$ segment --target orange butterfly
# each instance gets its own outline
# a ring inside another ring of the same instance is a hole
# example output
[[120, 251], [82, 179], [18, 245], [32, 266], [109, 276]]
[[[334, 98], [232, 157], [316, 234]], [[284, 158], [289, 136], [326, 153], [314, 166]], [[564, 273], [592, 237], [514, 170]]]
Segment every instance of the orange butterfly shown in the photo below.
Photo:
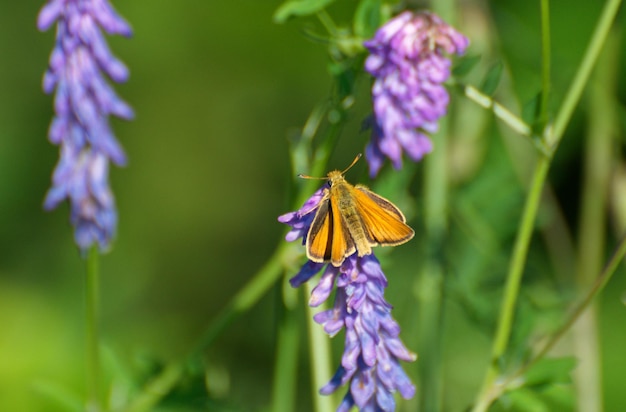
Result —
[[[360, 153], [345, 171], [330, 171], [325, 179], [329, 181], [330, 188], [325, 188], [315, 216], [309, 229], [306, 242], [307, 257], [314, 262], [320, 263], [329, 262], [334, 266], [339, 267], [347, 257], [357, 252], [359, 257], [371, 254], [373, 246], [393, 246], [402, 244], [414, 237], [414, 230], [406, 224], [406, 218], [398, 208], [388, 200], [374, 193], [362, 185], [353, 186], [342, 177], [360, 158]], [[304, 175], [298, 177], [315, 179], [317, 178]]]

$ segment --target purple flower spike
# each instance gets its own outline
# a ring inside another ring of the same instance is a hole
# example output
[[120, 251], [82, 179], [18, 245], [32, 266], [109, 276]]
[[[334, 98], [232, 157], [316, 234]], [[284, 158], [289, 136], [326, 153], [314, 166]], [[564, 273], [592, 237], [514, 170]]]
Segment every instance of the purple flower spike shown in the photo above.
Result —
[[48, 30], [56, 21], [57, 27], [56, 40], [43, 81], [43, 88], [46, 93], [51, 93], [56, 89], [54, 101], [55, 115], [49, 130], [49, 140], [60, 147], [60, 159], [53, 174], [52, 185], [44, 202], [44, 208], [50, 210], [66, 199], [70, 201], [71, 215], [70, 220], [75, 229], [75, 241], [83, 253], [97, 243], [102, 251], [107, 248], [115, 234], [117, 223], [117, 214], [114, 198], [109, 186], [108, 177], [109, 161], [121, 166], [126, 163], [126, 157], [122, 148], [113, 134], [109, 124], [109, 116], [113, 115], [125, 119], [131, 119], [134, 115], [129, 105], [119, 98], [106, 80], [105, 75], [117, 82], [126, 81], [129, 75], [127, 67], [112, 55], [101, 30], [111, 34], [131, 35], [131, 28], [115, 11], [107, 0], [49, 0], [39, 13], [37, 25], [40, 30]]
[[[336, 290], [333, 308], [318, 313], [313, 317], [331, 337], [345, 329], [345, 345], [341, 364], [332, 378], [319, 392], [327, 396], [343, 386], [348, 386], [348, 391], [336, 411], [347, 412], [355, 406], [362, 411], [394, 411], [396, 406], [393, 394], [398, 391], [403, 398], [408, 399], [414, 396], [415, 388], [401, 366], [400, 361], [412, 362], [417, 356], [407, 349], [399, 338], [400, 328], [391, 315], [391, 305], [383, 298], [387, 280], [377, 259], [373, 254], [360, 257], [355, 254], [346, 258], [341, 267], [326, 266], [318, 283], [313, 291], [308, 305], [315, 307], [327, 300], [334, 285]], [[321, 192], [317, 191], [300, 210], [280, 216], [278, 220], [293, 227], [286, 240], [293, 241], [301, 237], [305, 240], [314, 215], [321, 199]], [[298, 274], [289, 281], [296, 288], [322, 270], [324, 264], [307, 261]]]
[[425, 132], [434, 133], [438, 128], [438, 119], [446, 114], [449, 96], [443, 84], [450, 75], [450, 61], [444, 54], [463, 54], [469, 43], [468, 39], [449, 26], [436, 15], [428, 12], [416, 13], [405, 11], [388, 22], [378, 30], [373, 39], [367, 41], [363, 44], [371, 52], [365, 63], [365, 69], [375, 77], [372, 92], [375, 121], [372, 127], [372, 138], [366, 149], [371, 177], [375, 177], [381, 168], [385, 158], [389, 158], [394, 168], [400, 169], [402, 165], [402, 153], [404, 152], [414, 161], [418, 161], [432, 150], [432, 144]]

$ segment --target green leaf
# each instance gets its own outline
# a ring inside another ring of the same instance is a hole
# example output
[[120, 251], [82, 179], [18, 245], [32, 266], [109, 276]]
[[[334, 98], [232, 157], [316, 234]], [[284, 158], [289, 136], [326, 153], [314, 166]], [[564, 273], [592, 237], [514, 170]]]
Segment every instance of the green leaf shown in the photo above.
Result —
[[540, 103], [541, 97], [541, 92], [539, 92], [531, 99], [524, 104], [522, 108], [522, 118], [526, 123], [531, 125], [535, 124], [537, 114]]
[[503, 66], [502, 62], [498, 62], [493, 65], [486, 75], [480, 88], [482, 92], [490, 96], [493, 95], [500, 81], [502, 74], [503, 70]]
[[283, 23], [292, 17], [310, 15], [322, 10], [335, 1], [336, 0], [288, 0], [279, 7], [274, 14], [273, 18], [275, 23]]
[[522, 412], [549, 412], [550, 410], [548, 404], [536, 393], [532, 390], [523, 388], [507, 393], [500, 402], [511, 404], [507, 409]]
[[371, 38], [381, 23], [381, 0], [361, 0], [355, 12], [353, 28], [355, 35], [364, 38]]
[[478, 63], [482, 57], [481, 55], [468, 55], [460, 58], [453, 68], [452, 71], [453, 76], [457, 78], [462, 77], [468, 74]]

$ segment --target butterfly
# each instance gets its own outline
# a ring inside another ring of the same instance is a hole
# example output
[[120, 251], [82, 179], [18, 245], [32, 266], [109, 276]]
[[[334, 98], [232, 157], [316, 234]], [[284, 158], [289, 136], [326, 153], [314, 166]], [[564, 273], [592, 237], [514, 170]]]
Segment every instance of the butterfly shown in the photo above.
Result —
[[371, 254], [374, 246], [395, 246], [408, 242], [414, 235], [414, 230], [406, 224], [406, 219], [398, 207], [386, 199], [369, 190], [366, 186], [358, 184], [354, 186], [345, 180], [344, 175], [360, 158], [360, 153], [348, 168], [342, 171], [335, 170], [328, 173], [326, 178], [317, 178], [300, 174], [301, 178], [328, 180], [329, 187], [325, 188], [307, 235], [306, 244], [307, 257], [313, 262], [322, 263], [328, 262], [339, 268], [345, 259], [356, 252], [359, 257]]

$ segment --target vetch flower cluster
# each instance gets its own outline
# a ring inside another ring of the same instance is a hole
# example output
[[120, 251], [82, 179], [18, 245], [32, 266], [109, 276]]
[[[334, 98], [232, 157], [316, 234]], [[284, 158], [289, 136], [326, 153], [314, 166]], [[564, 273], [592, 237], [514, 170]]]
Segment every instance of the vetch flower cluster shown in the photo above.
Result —
[[468, 39], [441, 20], [437, 15], [427, 12], [416, 13], [405, 11], [389, 21], [379, 29], [373, 38], [363, 43], [370, 53], [365, 63], [366, 70], [376, 78], [372, 88], [374, 119], [372, 126], [372, 138], [366, 149], [366, 154], [372, 178], [377, 175], [383, 164], [385, 158], [389, 158], [396, 169], [401, 168], [403, 150], [413, 161], [418, 161], [432, 150], [432, 143], [426, 134], [436, 132], [438, 128], [438, 119], [446, 114], [449, 96], [443, 84], [450, 75], [450, 61], [444, 54], [463, 54], [469, 43]]
[[[340, 366], [332, 379], [319, 392], [325, 395], [335, 392], [341, 386], [349, 384], [349, 389], [337, 411], [346, 412], [355, 406], [364, 411], [395, 411], [394, 392], [398, 392], [407, 400], [415, 394], [415, 388], [401, 366], [400, 361], [415, 361], [416, 355], [408, 350], [399, 338], [400, 328], [391, 315], [391, 305], [383, 298], [387, 280], [376, 257], [372, 254], [358, 257], [356, 253], [347, 258], [340, 267], [307, 261], [298, 273], [289, 281], [293, 287], [298, 287], [324, 268], [323, 273], [310, 298], [309, 305], [315, 308], [326, 301], [336, 285], [334, 308], [315, 314], [314, 320], [323, 326], [325, 331], [332, 337], [345, 328], [345, 347]], [[278, 220], [291, 226], [291, 230], [285, 238], [290, 242], [302, 237], [304, 245], [308, 231], [323, 193], [321, 188], [297, 211], [280, 216]]]
[[52, 143], [60, 146], [60, 159], [52, 176], [52, 185], [45, 198], [44, 207], [49, 210], [54, 208], [65, 199], [69, 199], [71, 210], [70, 220], [75, 230], [75, 241], [81, 250], [86, 251], [96, 242], [102, 250], [108, 246], [116, 231], [117, 215], [114, 198], [109, 186], [108, 175], [109, 160], [120, 166], [126, 164], [126, 155], [113, 134], [109, 124], [109, 114], [128, 120], [133, 117], [133, 109], [118, 97], [105, 78], [105, 74], [116, 83], [126, 81], [129, 75], [126, 66], [111, 54], [101, 29], [107, 33], [128, 36], [132, 34], [131, 28], [114, 10], [107, 0], [49, 0], [39, 13], [37, 25], [44, 32], [56, 22], [56, 34], [55, 45], [50, 57], [49, 66], [43, 78], [43, 89], [48, 94], [56, 90], [54, 101], [55, 115], [49, 129], [49, 138]]

